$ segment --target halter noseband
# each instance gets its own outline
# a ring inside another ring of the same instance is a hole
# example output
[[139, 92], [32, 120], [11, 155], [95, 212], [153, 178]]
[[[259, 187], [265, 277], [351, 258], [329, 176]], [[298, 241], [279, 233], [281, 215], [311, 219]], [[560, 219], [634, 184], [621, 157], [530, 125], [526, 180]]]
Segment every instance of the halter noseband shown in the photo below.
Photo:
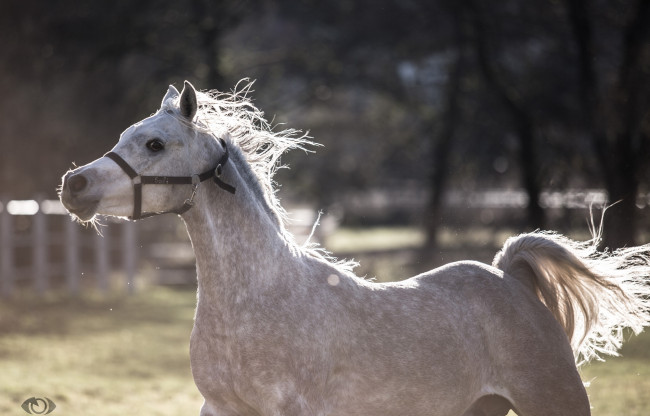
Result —
[[[225, 151], [223, 155], [217, 163], [216, 167], [202, 173], [189, 176], [146, 176], [140, 175], [120, 156], [117, 153], [109, 152], [104, 155], [114, 161], [132, 180], [134, 192], [134, 204], [133, 215], [129, 218], [135, 220], [166, 213], [170, 213], [183, 214], [193, 207], [194, 203], [193, 201], [200, 183], [211, 178], [221, 188], [233, 194], [235, 193], [235, 187], [223, 182], [220, 178], [224, 166], [229, 159], [229, 155], [226, 143], [223, 139], [219, 139]], [[184, 201], [183, 205], [179, 208], [174, 210], [157, 212], [142, 212], [142, 186], [146, 184], [157, 185], [166, 185], [187, 184], [192, 185], [192, 191], [190, 197]]]

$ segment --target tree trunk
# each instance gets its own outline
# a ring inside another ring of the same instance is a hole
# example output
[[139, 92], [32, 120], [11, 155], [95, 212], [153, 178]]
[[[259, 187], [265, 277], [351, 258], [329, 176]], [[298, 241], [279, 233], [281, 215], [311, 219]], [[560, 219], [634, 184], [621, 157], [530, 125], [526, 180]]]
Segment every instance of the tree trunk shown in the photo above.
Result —
[[[457, 57], [454, 63], [450, 65], [449, 74], [449, 81], [446, 94], [446, 105], [439, 134], [430, 133], [434, 142], [433, 151], [432, 169], [429, 178], [430, 194], [427, 206], [426, 226], [427, 239], [425, 248], [429, 251], [436, 250], [436, 239], [438, 228], [443, 221], [442, 214], [442, 206], [444, 191], [449, 174], [449, 157], [460, 113], [459, 103], [460, 89], [460, 81], [462, 77], [463, 59], [463, 51], [459, 48]], [[428, 129], [433, 132], [433, 126]]]
[[539, 177], [539, 165], [535, 147], [535, 128], [532, 116], [528, 110], [512, 95], [512, 89], [500, 81], [497, 71], [491, 63], [491, 59], [488, 55], [487, 32], [485, 26], [485, 17], [481, 12], [477, 3], [469, 0], [474, 26], [474, 45], [479, 67], [488, 87], [494, 92], [511, 116], [519, 144], [519, 154], [523, 185], [529, 197], [529, 202], [527, 208], [527, 223], [530, 228], [543, 228], [545, 221], [544, 212], [539, 203], [541, 188]]
[[638, 192], [638, 183], [635, 172], [636, 168], [630, 164], [623, 163], [618, 169], [614, 169], [612, 176], [607, 178], [606, 184], [609, 195], [609, 201], [611, 205], [607, 211], [603, 245], [612, 249], [635, 245], [636, 223], [637, 212], [636, 199]]
[[454, 61], [449, 66], [445, 105], [439, 133], [435, 134], [433, 124], [435, 120], [428, 120], [428, 130], [433, 142], [432, 166], [429, 178], [429, 199], [425, 219], [426, 236], [425, 249], [430, 252], [437, 250], [437, 233], [440, 226], [443, 222], [442, 212], [444, 191], [450, 171], [449, 163], [451, 150], [461, 111], [459, 103], [461, 91], [461, 81], [465, 64], [464, 47], [465, 43], [464, 28], [460, 7], [452, 6], [451, 14], [455, 24], [455, 47], [457, 54]]
[[541, 186], [539, 182], [539, 169], [537, 159], [535, 152], [535, 136], [533, 123], [525, 112], [513, 111], [512, 113], [516, 123], [518, 132], [520, 161], [522, 169], [524, 186], [529, 198], [527, 209], [527, 222], [529, 227], [539, 229], [544, 228], [545, 220], [544, 212], [540, 204]]
[[[614, 249], [635, 244], [636, 222], [637, 211], [636, 202], [639, 185], [638, 177], [644, 150], [647, 145], [640, 127], [644, 109], [639, 108], [638, 83], [642, 80], [639, 59], [644, 44], [648, 39], [650, 20], [650, 0], [637, 0], [636, 12], [623, 33], [623, 53], [618, 79], [613, 92], [609, 98], [612, 102], [609, 118], [604, 116], [604, 100], [601, 96], [596, 71], [593, 64], [595, 56], [593, 48], [593, 29], [586, 0], [566, 0], [568, 14], [578, 52], [580, 79], [580, 96], [583, 109], [583, 118], [587, 129], [590, 133], [595, 153], [600, 163], [611, 206], [608, 211], [607, 220], [604, 225], [604, 246]], [[614, 120], [608, 125], [604, 124], [605, 120]]]

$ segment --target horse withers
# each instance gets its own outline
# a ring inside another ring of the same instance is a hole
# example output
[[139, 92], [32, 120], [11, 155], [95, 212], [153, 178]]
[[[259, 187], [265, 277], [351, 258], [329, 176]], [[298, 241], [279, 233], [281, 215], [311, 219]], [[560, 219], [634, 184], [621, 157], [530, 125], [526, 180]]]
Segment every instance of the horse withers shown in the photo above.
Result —
[[88, 164], [65, 173], [60, 198], [72, 215], [82, 222], [93, 222], [97, 215], [139, 218], [168, 212], [179, 213], [187, 228], [196, 257], [198, 298], [190, 346], [191, 367], [195, 383], [205, 399], [201, 416], [264, 415], [350, 416], [355, 415], [413, 416], [504, 415], [512, 408], [519, 416], [590, 415], [589, 402], [575, 364], [606, 354], [615, 354], [621, 344], [624, 327], [639, 332], [650, 322], [650, 303], [648, 246], [630, 248], [607, 254], [597, 252], [598, 232], [589, 242], [579, 243], [554, 233], [536, 232], [509, 238], [491, 266], [471, 261], [453, 263], [400, 282], [376, 283], [354, 276], [351, 263], [337, 261], [315, 246], [298, 245], [285, 228], [285, 213], [277, 199], [272, 181], [281, 153], [312, 144], [294, 130], [275, 132], [247, 97], [248, 87], [230, 94], [198, 92], [186, 81], [182, 93], [170, 86], [158, 112], [126, 129], [111, 152]]

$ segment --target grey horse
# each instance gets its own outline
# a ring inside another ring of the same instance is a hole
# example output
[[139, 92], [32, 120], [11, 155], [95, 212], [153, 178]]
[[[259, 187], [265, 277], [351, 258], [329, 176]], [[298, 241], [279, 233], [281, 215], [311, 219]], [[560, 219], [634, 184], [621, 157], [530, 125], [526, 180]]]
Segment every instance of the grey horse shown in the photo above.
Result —
[[598, 231], [589, 242], [578, 243], [555, 233], [537, 232], [509, 238], [491, 266], [471, 261], [457, 262], [396, 283], [376, 283], [353, 275], [351, 263], [337, 261], [315, 245], [298, 245], [285, 227], [286, 216], [276, 197], [272, 179], [282, 152], [311, 144], [307, 138], [291, 130], [275, 132], [248, 98], [248, 86], [228, 94], [198, 92], [186, 81], [181, 94], [171, 85], [158, 112], [125, 130], [111, 153], [65, 174], [60, 194], [63, 204], [79, 221], [92, 223], [97, 215], [141, 218], [167, 212], [179, 213], [187, 228], [197, 260], [198, 298], [190, 346], [191, 367], [195, 383], [205, 400], [200, 416], [327, 416], [381, 415], [410, 416], [504, 415], [512, 408], [519, 416], [590, 415], [590, 405], [576, 365], [605, 354], [617, 354], [625, 327], [639, 333], [648, 324], [650, 304], [648, 246], [629, 248], [611, 253], [598, 253]]

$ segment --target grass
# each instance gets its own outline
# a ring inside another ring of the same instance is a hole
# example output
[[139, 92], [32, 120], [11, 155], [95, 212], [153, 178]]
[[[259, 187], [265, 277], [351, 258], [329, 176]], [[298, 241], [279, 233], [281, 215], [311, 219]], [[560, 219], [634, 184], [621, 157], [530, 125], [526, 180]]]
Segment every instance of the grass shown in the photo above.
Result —
[[351, 253], [408, 248], [416, 248], [423, 244], [425, 240], [425, 235], [423, 231], [412, 227], [378, 227], [374, 228], [340, 228], [328, 237], [325, 246], [328, 249], [336, 252]]
[[[166, 415], [198, 415], [202, 400], [192, 380], [189, 362], [189, 341], [196, 297], [194, 290], [176, 290], [159, 287], [149, 287], [132, 296], [86, 297], [78, 299], [56, 296], [41, 298], [21, 296], [13, 300], [0, 300], [0, 416], [26, 416], [20, 405], [23, 401], [33, 396], [50, 398], [57, 406], [52, 415], [77, 416], [85, 415], [108, 416], [129, 414]], [[638, 337], [633, 337], [625, 344], [620, 357], [590, 364], [581, 369], [583, 380], [592, 382], [588, 390], [593, 408], [592, 416], [646, 416], [650, 414], [650, 330]], [[358, 252], [372, 248], [379, 251], [371, 259], [378, 274], [404, 278], [412, 274], [414, 258], [421, 254], [396, 261], [380, 251], [415, 247], [422, 237], [417, 231], [382, 229], [365, 232], [350, 229], [348, 240], [328, 241], [326, 245], [336, 253], [347, 245]], [[459, 257], [473, 258], [465, 253], [469, 247], [460, 247], [466, 251], [453, 254]], [[486, 235], [482, 239], [502, 239]]]
[[593, 416], [647, 416], [650, 412], [650, 364], [648, 360], [624, 359], [620, 361], [594, 365], [590, 368], [586, 368], [582, 373], [586, 380], [594, 377], [588, 392], [591, 403]]
[[604, 362], [598, 362], [592, 363], [582, 368], [581, 373], [583, 380], [590, 382], [590, 386], [587, 390], [591, 401], [593, 416], [645, 416], [650, 415], [650, 331], [647, 331], [636, 337], [631, 337], [623, 346], [620, 357], [609, 358]]
[[195, 298], [194, 292], [158, 288], [130, 297], [117, 297], [109, 299], [74, 299], [58, 298], [3, 301], [0, 307], [0, 415], [7, 416], [26, 414], [19, 405], [32, 396], [49, 398], [57, 405], [53, 415], [114, 415], [137, 414], [160, 415], [198, 414], [202, 400], [192, 380], [189, 364], [189, 336], [191, 331]]
[[[84, 415], [108, 416], [130, 414], [167, 415], [198, 414], [202, 400], [193, 383], [189, 367], [188, 345], [192, 322], [195, 294], [189, 291], [154, 288], [130, 297], [101, 298], [78, 300], [62, 298], [39, 299], [33, 298], [1, 303], [0, 311], [0, 414], [4, 416], [25, 416], [20, 404], [29, 397], [49, 397], [57, 406], [52, 415]], [[588, 390], [592, 403], [594, 416], [648, 416], [650, 409], [650, 332], [630, 339], [622, 351], [623, 356], [585, 366], [581, 371], [585, 381], [592, 381]]]

